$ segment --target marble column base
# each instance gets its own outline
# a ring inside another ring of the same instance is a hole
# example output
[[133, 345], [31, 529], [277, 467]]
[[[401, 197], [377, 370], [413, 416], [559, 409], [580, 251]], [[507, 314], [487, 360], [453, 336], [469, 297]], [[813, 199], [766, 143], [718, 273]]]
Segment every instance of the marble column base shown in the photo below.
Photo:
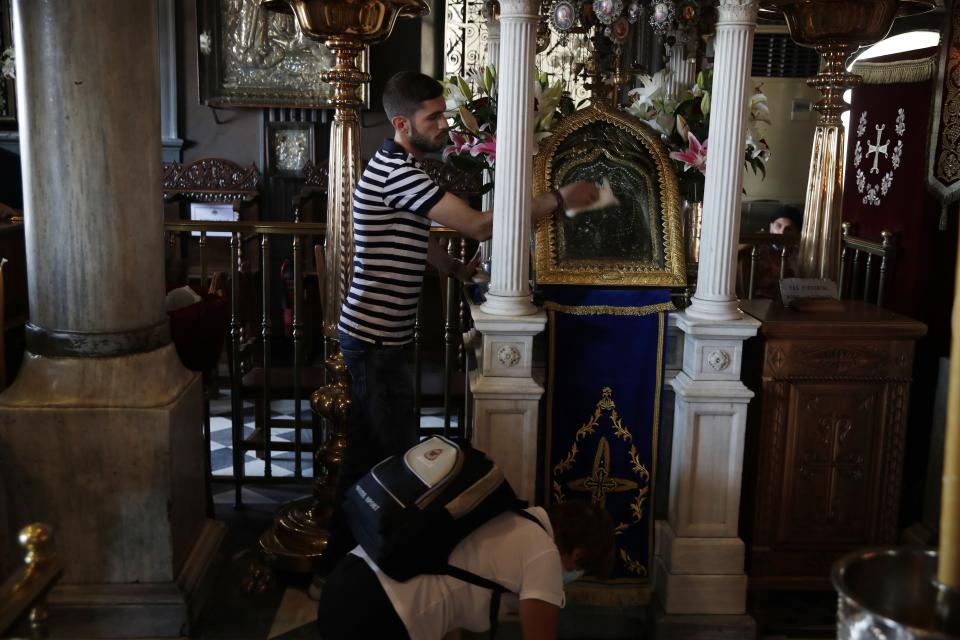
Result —
[[746, 605], [747, 576], [743, 574], [737, 575], [691, 575], [671, 573], [665, 565], [663, 557], [656, 557], [655, 562], [654, 586], [659, 601], [668, 614], [718, 614], [735, 615], [744, 614]]
[[90, 630], [83, 637], [180, 637], [197, 607], [204, 576], [223, 534], [223, 527], [206, 519], [202, 395], [199, 375], [183, 368], [171, 344], [154, 351], [115, 358], [48, 358], [27, 354], [17, 380], [0, 395], [0, 471], [7, 530], [0, 532], [1, 551], [21, 557], [15, 545], [17, 528], [39, 520], [54, 527], [55, 549], [65, 563], [64, 573], [51, 595], [51, 633], [80, 637], [78, 628], [63, 628], [56, 622], [59, 608], [67, 621], [82, 616]]
[[471, 389], [474, 399], [474, 426], [473, 445], [478, 449], [487, 453], [503, 471], [506, 478], [519, 498], [535, 503], [539, 405], [544, 389], [533, 380], [512, 378], [506, 380], [486, 377], [473, 374], [470, 381]]
[[143, 584], [130, 583], [66, 584], [56, 586], [48, 597], [50, 638], [182, 638], [188, 635], [209, 597], [222, 561], [217, 552], [226, 532], [226, 525], [219, 521], [206, 520], [189, 556], [174, 581]]
[[743, 614], [746, 609], [747, 577], [744, 572], [744, 545], [740, 539], [727, 537], [679, 537], [667, 521], [657, 521], [655, 533], [655, 556], [654, 587], [664, 611], [670, 614]]
[[519, 497], [532, 502], [535, 498], [536, 487], [539, 402], [544, 390], [532, 377], [533, 337], [544, 330], [547, 315], [542, 311], [522, 317], [508, 317], [488, 314], [485, 307], [472, 306], [471, 311], [476, 329], [483, 336], [478, 356], [480, 369], [471, 375], [470, 386], [473, 397], [474, 434], [473, 445], [488, 454], [503, 470], [506, 477]]

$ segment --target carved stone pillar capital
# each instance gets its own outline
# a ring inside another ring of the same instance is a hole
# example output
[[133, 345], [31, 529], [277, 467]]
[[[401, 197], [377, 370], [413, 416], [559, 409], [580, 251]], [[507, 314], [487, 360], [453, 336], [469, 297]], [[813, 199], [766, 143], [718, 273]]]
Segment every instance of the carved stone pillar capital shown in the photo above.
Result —
[[720, 0], [718, 7], [718, 18], [717, 27], [726, 24], [735, 24], [740, 23], [755, 26], [757, 20], [758, 2], [755, 0]]
[[538, 0], [500, 0], [500, 17], [501, 21], [505, 19], [528, 18], [539, 19], [539, 4]]

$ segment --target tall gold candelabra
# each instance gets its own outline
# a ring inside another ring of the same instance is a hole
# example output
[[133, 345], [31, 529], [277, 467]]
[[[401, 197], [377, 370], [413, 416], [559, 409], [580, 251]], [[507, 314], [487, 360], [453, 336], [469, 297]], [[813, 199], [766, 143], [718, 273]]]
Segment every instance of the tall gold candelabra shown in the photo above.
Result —
[[427, 14], [430, 7], [422, 0], [261, 0], [261, 5], [271, 10], [294, 15], [301, 30], [310, 38], [323, 41], [336, 57], [336, 66], [322, 75], [324, 80], [334, 85], [335, 114], [330, 133], [327, 226], [325, 242], [325, 276], [323, 286], [323, 331], [333, 352], [326, 362], [329, 384], [313, 393], [311, 404], [314, 410], [326, 419], [330, 432], [323, 448], [317, 443], [314, 468], [315, 482], [313, 496], [284, 505], [278, 510], [273, 527], [261, 536], [261, 546], [292, 571], [309, 571], [325, 550], [337, 470], [345, 443], [343, 429], [350, 404], [349, 377], [336, 343], [338, 317], [351, 279], [354, 253], [352, 196], [360, 175], [360, 130], [358, 89], [370, 76], [357, 66], [357, 58], [364, 48], [389, 38], [398, 17], [414, 17]]
[[763, 4], [765, 11], [782, 11], [793, 39], [800, 45], [815, 48], [824, 60], [822, 72], [807, 81], [809, 85], [819, 90], [822, 96], [816, 107], [820, 114], [815, 132], [808, 181], [800, 249], [800, 272], [802, 277], [837, 279], [839, 274], [844, 159], [846, 136], [840, 116], [846, 107], [842, 97], [843, 92], [859, 83], [860, 77], [847, 71], [845, 65], [850, 55], [860, 47], [876, 43], [888, 33], [895, 17], [923, 12], [933, 7], [933, 0], [771, 0]]

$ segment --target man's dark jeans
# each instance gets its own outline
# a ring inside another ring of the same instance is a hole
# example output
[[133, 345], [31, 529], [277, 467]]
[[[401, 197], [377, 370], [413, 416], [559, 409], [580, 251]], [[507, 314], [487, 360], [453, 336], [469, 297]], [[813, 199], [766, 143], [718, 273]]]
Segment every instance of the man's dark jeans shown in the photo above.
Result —
[[321, 564], [321, 571], [329, 571], [356, 543], [343, 517], [342, 503], [348, 489], [377, 463], [386, 457], [401, 453], [416, 443], [419, 425], [414, 410], [414, 368], [412, 344], [397, 346], [384, 346], [363, 341], [340, 332], [340, 348], [351, 377], [352, 408], [347, 427], [347, 445], [339, 472], [329, 542]]

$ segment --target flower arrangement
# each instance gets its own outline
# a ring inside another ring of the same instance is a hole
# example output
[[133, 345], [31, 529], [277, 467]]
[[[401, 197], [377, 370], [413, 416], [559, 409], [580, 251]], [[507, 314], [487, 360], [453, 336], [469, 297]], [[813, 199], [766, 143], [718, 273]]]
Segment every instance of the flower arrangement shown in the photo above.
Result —
[[15, 49], [11, 46], [4, 50], [0, 58], [0, 77], [12, 79], [15, 79]]
[[[707, 161], [712, 83], [712, 70], [699, 73], [695, 85], [675, 98], [667, 93], [668, 70], [664, 69], [651, 76], [641, 76], [641, 86], [628, 92], [633, 101], [627, 107], [627, 111], [645, 122], [660, 133], [670, 152], [677, 173], [681, 197], [692, 202], [702, 201]], [[766, 95], [756, 86], [749, 100], [749, 112], [744, 154], [744, 163], [756, 173], [766, 176], [765, 162], [769, 159], [770, 148], [759, 132], [759, 123], [770, 123]]]
[[[482, 69], [473, 69], [464, 77], [454, 75], [443, 81], [447, 115], [451, 122], [449, 133], [450, 142], [443, 152], [443, 159], [463, 170], [474, 171], [495, 167], [496, 155], [497, 85], [497, 70], [495, 66], [487, 66]], [[547, 74], [538, 72], [534, 73], [534, 109], [535, 127], [534, 140], [535, 148], [547, 136], [554, 125], [564, 117], [574, 112], [575, 108], [572, 100], [566, 92], [562, 81], [551, 82]]]

